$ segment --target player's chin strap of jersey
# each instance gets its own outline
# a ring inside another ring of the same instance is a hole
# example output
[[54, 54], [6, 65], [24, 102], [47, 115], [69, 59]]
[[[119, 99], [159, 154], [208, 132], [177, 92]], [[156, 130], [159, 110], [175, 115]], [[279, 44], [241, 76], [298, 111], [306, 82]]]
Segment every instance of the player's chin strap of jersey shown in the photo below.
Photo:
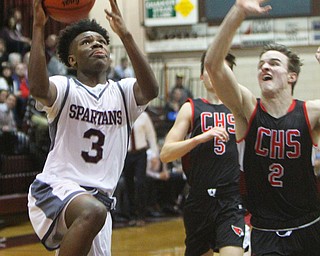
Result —
[[82, 186], [81, 187], [85, 189], [96, 198], [105, 205], [108, 211], [114, 210], [116, 205], [116, 198], [114, 197], [110, 197], [105, 193], [104, 193], [96, 188], [92, 187]]

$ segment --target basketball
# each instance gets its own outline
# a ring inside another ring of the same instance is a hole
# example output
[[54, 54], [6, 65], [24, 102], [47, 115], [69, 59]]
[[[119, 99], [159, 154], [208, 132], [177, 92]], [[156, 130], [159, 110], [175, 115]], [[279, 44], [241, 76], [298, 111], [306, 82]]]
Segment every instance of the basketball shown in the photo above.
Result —
[[72, 23], [84, 18], [87, 18], [89, 13], [93, 6], [95, 2], [95, 0], [43, 0], [43, 5], [44, 9], [48, 16], [57, 21], [63, 23]]

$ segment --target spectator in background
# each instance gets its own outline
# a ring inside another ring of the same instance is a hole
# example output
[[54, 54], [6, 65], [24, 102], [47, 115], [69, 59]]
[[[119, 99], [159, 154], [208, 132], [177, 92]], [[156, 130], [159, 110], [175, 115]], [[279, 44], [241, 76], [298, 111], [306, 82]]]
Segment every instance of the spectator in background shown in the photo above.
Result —
[[115, 69], [113, 65], [113, 58], [112, 54], [110, 54], [110, 58], [109, 59], [110, 62], [109, 66], [107, 70], [107, 79], [110, 79], [117, 82], [117, 81], [121, 80], [121, 78], [118, 74], [118, 73], [115, 72]]
[[23, 36], [22, 19], [22, 13], [20, 9], [18, 8], [12, 8], [9, 12], [9, 16], [14, 18], [15, 20], [16, 25], [15, 26], [16, 34], [21, 35], [19, 36]]
[[179, 160], [168, 163], [161, 164], [161, 168], [157, 172], [153, 170], [148, 170], [147, 174], [148, 176], [147, 185], [148, 183], [148, 212], [151, 216], [153, 215], [157, 215], [157, 211], [160, 215], [171, 216], [177, 216], [182, 214], [182, 210], [184, 202], [188, 192], [188, 185], [186, 182], [186, 177], [183, 172], [181, 162], [182, 161]]
[[160, 199], [162, 191], [162, 186], [160, 186], [170, 178], [170, 175], [168, 171], [164, 169], [162, 164], [159, 165], [161, 166], [154, 166], [152, 159], [153, 154], [149, 148], [147, 151], [147, 166], [146, 170], [147, 178], [146, 182], [147, 192], [147, 215], [151, 217], [161, 217], [165, 215], [163, 214]]
[[166, 125], [165, 126], [167, 131], [166, 132], [172, 127], [176, 119], [176, 117], [181, 106], [181, 100], [183, 92], [182, 91], [180, 88], [175, 88], [172, 90], [172, 94], [168, 101], [165, 105], [164, 109], [165, 119]]
[[17, 102], [15, 114], [16, 119], [18, 128], [21, 129], [22, 127], [25, 112], [30, 92], [29, 89], [27, 75], [27, 68], [25, 64], [24, 63], [20, 63], [16, 65], [13, 75], [12, 74], [13, 80], [13, 92], [17, 97]]
[[8, 61], [8, 53], [6, 48], [6, 44], [4, 40], [5, 39], [0, 38], [0, 67], [0, 71], [2, 71], [2, 67], [1, 67], [2, 65], [1, 64], [4, 62]]
[[130, 141], [123, 171], [123, 175], [128, 195], [129, 207], [129, 225], [143, 226], [145, 225], [146, 209], [146, 179], [147, 157], [147, 149], [150, 148], [152, 152], [152, 162], [156, 165], [160, 165], [159, 153], [156, 133], [151, 119], [145, 110], [135, 122], [131, 132]]
[[16, 123], [13, 110], [15, 109], [16, 103], [16, 96], [12, 94], [7, 94], [7, 96], [4, 102], [0, 104], [0, 154], [10, 154], [10, 155], [14, 154], [16, 150], [14, 148], [17, 143], [17, 135], [16, 137], [15, 133], [17, 130]]
[[181, 106], [187, 99], [188, 98], [193, 98], [193, 94], [192, 93], [184, 84], [184, 78], [183, 74], [179, 73], [176, 74], [175, 84], [173, 88], [171, 90], [170, 94], [170, 98], [173, 98], [175, 89], [177, 89], [177, 88], [181, 90], [181, 97], [179, 101], [180, 105]]
[[2, 89], [0, 89], [0, 106], [4, 106], [2, 104], [6, 102], [7, 97], [9, 93], [8, 90]]
[[30, 151], [34, 156], [35, 161], [35, 165], [38, 169], [42, 169], [44, 165], [47, 155], [49, 152], [50, 145], [49, 126], [47, 118], [45, 112], [38, 111], [35, 106], [35, 99], [30, 96], [27, 105], [23, 123], [24, 123], [26, 129], [26, 133], [27, 133], [30, 139]]
[[56, 52], [57, 40], [57, 35], [55, 34], [51, 34], [49, 35], [48, 35], [45, 41], [45, 49], [47, 64], [48, 75], [50, 76], [57, 75], [66, 75], [67, 73], [67, 69], [66, 67], [59, 59]]
[[18, 131], [15, 119], [13, 110], [15, 109], [16, 105], [17, 99], [15, 95], [11, 93], [9, 93], [4, 103], [0, 104], [0, 152], [4, 154], [16, 154], [27, 153], [29, 149], [29, 140], [28, 136], [24, 133], [20, 131]]
[[15, 68], [17, 64], [22, 63], [23, 58], [21, 57], [24, 56], [20, 53], [16, 52], [11, 52], [13, 53], [9, 53], [8, 57], [8, 61], [9, 65], [13, 72], [14, 72]]
[[[9, 63], [7, 62], [3, 62], [1, 66], [2, 68], [2, 70], [1, 77], [5, 79], [6, 83], [8, 86], [8, 91], [13, 93], [13, 85], [12, 70]], [[4, 83], [5, 85], [5, 82]]]
[[13, 110], [15, 109], [16, 103], [16, 97], [14, 94], [10, 93], [9, 95], [8, 93], [4, 103], [1, 103], [0, 108], [0, 128], [2, 132], [12, 132], [17, 130], [16, 122], [14, 116]]
[[0, 76], [0, 89], [1, 91], [5, 90], [8, 91], [9, 89], [9, 87], [7, 81], [4, 77]]
[[0, 31], [0, 38], [2, 38], [5, 42], [7, 47], [7, 51], [8, 53], [17, 52], [23, 55], [28, 51], [30, 50], [31, 42], [30, 38], [25, 37], [20, 33], [16, 30], [16, 22], [15, 17], [11, 16], [6, 20], [5, 25]]
[[122, 57], [119, 65], [115, 66], [114, 71], [115, 71], [115, 75], [121, 79], [126, 78], [135, 77], [134, 71], [133, 70], [129, 65], [129, 61], [127, 57]]
[[[27, 52], [23, 55], [22, 62], [23, 63], [27, 66], [28, 66], [30, 57], [30, 51]], [[27, 70], [26, 73], [27, 75]]]
[[185, 176], [182, 170], [182, 165], [177, 161], [172, 162], [168, 164], [155, 165], [152, 161], [152, 153], [149, 149], [147, 152], [148, 157], [147, 172], [147, 203], [148, 215], [152, 217], [160, 217], [165, 216], [180, 215], [183, 204], [188, 191]]

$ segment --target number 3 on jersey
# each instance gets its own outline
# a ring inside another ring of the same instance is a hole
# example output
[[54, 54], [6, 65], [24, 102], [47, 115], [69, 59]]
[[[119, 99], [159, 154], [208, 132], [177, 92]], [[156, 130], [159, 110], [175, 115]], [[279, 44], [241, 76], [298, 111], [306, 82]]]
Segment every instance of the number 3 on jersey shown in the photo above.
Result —
[[91, 151], [93, 151], [93, 154], [88, 154], [90, 153], [86, 151], [82, 151], [81, 154], [82, 158], [86, 161], [84, 162], [92, 163], [96, 163], [100, 161], [102, 159], [103, 155], [103, 147], [105, 139], [105, 135], [99, 130], [94, 129], [90, 129], [85, 132], [83, 137], [87, 139], [91, 139], [92, 142], [93, 140], [93, 138], [97, 138], [97, 139], [94, 143], [93, 141], [91, 147]]

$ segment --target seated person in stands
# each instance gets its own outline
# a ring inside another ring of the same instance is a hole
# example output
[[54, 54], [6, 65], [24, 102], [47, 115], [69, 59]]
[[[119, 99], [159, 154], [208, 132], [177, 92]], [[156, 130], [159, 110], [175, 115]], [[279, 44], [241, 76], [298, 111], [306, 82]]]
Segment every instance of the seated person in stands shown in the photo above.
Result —
[[176, 117], [179, 111], [181, 106], [180, 102], [182, 95], [182, 90], [179, 88], [174, 88], [169, 98], [167, 103], [165, 105], [164, 109], [166, 128], [166, 133], [170, 130], [174, 123], [176, 119]]
[[29, 134], [30, 142], [30, 153], [34, 155], [35, 165], [38, 168], [43, 168], [50, 146], [49, 127], [45, 112], [38, 111], [35, 107], [35, 99], [30, 96], [27, 105], [24, 117], [24, 123], [26, 123], [27, 131], [28, 136]]
[[5, 25], [1, 28], [0, 33], [0, 37], [5, 41], [8, 53], [17, 52], [23, 54], [30, 50], [31, 42], [30, 38], [24, 36], [19, 33], [17, 33], [16, 26], [16, 21], [14, 17], [10, 16], [5, 22]]
[[[9, 92], [7, 91], [9, 90], [4, 89], [0, 89], [0, 106], [5, 107], [5, 106], [4, 102], [5, 103]], [[1, 76], [0, 78], [1, 80]]]
[[0, 104], [0, 128], [2, 132], [13, 132], [17, 130], [16, 124], [13, 111], [16, 105], [16, 101], [17, 101], [16, 97], [14, 94], [10, 93], [9, 95], [8, 93], [4, 103]]
[[5, 103], [0, 104], [0, 153], [7, 154], [19, 154], [28, 152], [29, 142], [28, 136], [22, 132], [17, 130], [16, 122], [15, 120], [13, 111], [16, 106], [17, 98], [13, 93], [9, 93], [6, 99]]
[[148, 215], [152, 217], [170, 216], [175, 215], [180, 215], [184, 201], [188, 191], [188, 187], [185, 176], [182, 170], [182, 166], [180, 161], [175, 161], [167, 164], [163, 164], [160, 166], [152, 163], [151, 153], [148, 149], [147, 153], [148, 157], [147, 174], [147, 186], [148, 196], [147, 200], [148, 210]]

